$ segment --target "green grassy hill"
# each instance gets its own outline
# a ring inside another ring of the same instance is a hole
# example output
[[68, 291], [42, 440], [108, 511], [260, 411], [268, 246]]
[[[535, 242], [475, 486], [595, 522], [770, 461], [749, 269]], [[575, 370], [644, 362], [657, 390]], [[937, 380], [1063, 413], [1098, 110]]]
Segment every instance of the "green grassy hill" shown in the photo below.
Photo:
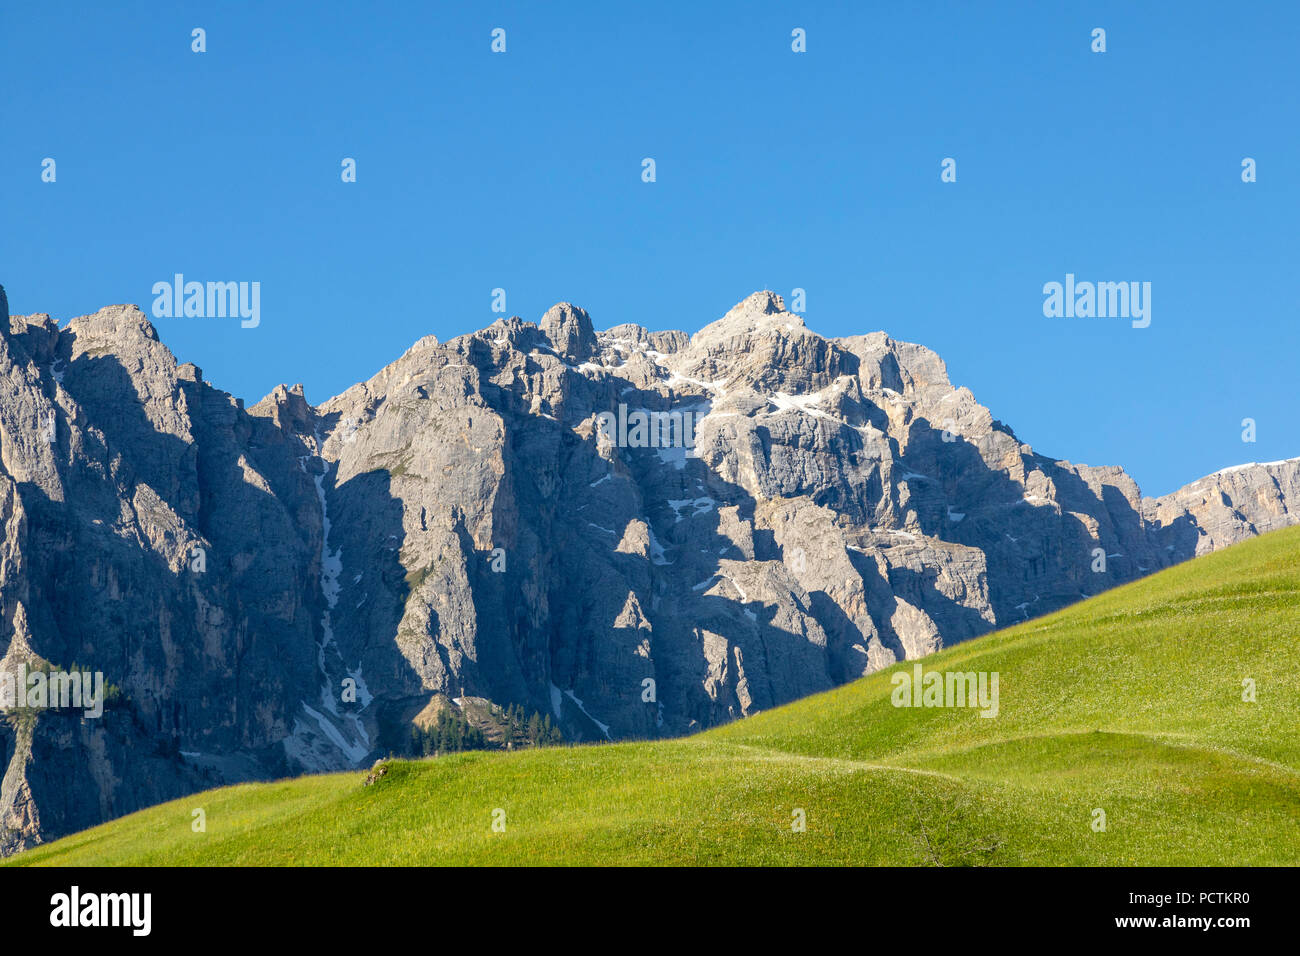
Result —
[[[698, 736], [672, 741], [463, 755], [391, 764], [372, 787], [356, 772], [218, 789], [152, 808], [18, 855], [11, 865], [325, 864], [1300, 864], [1300, 527], [1276, 532], [1104, 594], [1063, 611], [956, 647], [924, 660], [924, 670], [998, 672], [999, 714], [987, 720], [974, 708], [895, 708], [890, 677], [911, 663]], [[206, 833], [190, 829], [195, 807], [206, 811]], [[1242, 700], [1245, 678], [1255, 681], [1256, 702]], [[505, 811], [505, 832], [493, 832], [493, 813]], [[791, 828], [797, 808], [806, 816], [806, 832]], [[1106, 830], [1094, 831], [1095, 810], [1104, 810]]]

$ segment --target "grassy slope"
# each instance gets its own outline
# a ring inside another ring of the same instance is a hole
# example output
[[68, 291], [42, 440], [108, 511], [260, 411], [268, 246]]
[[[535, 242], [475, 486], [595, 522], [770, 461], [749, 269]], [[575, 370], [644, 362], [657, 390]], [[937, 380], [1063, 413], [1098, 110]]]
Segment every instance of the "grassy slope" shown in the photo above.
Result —
[[[661, 742], [458, 756], [392, 764], [389, 774], [369, 788], [357, 772], [224, 788], [161, 805], [16, 856], [13, 864], [695, 864], [1298, 864], [1300, 858], [1300, 530], [1293, 527], [1179, 566], [1049, 616], [958, 646], [924, 661], [925, 668], [1000, 672], [1000, 716], [982, 720], [975, 710], [893, 708], [889, 672], [691, 738]], [[191, 832], [191, 810], [206, 810], [207, 833]], [[794, 807], [807, 811], [807, 833], [791, 832]], [[1257, 703], [1241, 701], [1245, 676], [1257, 681]], [[506, 810], [506, 833], [491, 832], [493, 809]], [[1092, 831], [1093, 808], [1107, 812], [1107, 832]]]

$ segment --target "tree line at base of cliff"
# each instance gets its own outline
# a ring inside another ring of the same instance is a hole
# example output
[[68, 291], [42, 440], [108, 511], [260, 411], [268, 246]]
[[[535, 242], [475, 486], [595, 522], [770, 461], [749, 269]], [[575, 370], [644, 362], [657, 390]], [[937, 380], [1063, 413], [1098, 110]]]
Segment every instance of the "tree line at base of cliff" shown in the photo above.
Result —
[[526, 718], [524, 708], [519, 705], [512, 705], [499, 716], [500, 740], [493, 740], [462, 713], [445, 709], [440, 711], [434, 721], [424, 728], [416, 726], [411, 727], [409, 754], [416, 756], [427, 756], [471, 750], [510, 749], [517, 747], [537, 747], [557, 745], [564, 742], [562, 733], [552, 722], [550, 716], [534, 712]]

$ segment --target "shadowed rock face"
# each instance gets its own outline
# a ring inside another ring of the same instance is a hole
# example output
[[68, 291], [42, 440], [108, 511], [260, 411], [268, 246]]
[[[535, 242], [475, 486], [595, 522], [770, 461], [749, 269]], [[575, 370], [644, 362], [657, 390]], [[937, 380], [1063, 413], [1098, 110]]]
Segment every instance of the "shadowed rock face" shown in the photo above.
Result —
[[[597, 334], [584, 310], [561, 303], [535, 324], [512, 318], [442, 344], [428, 336], [376, 376], [317, 407], [282, 385], [251, 409], [205, 382], [196, 366], [178, 364], [138, 309], [115, 305], [60, 328], [45, 315], [12, 317], [0, 334], [0, 647], [6, 672], [25, 662], [98, 670], [122, 691], [97, 720], [64, 711], [13, 712], [1, 724], [0, 851], [5, 853], [208, 785], [287, 773], [359, 766], [401, 744], [434, 695], [471, 696], [551, 714], [570, 740], [672, 735], [735, 719], [1061, 606], [1194, 555], [1297, 520], [1300, 461], [1245, 466], [1208, 477], [1162, 499], [1145, 499], [1122, 469], [1068, 464], [1036, 454], [962, 388], [953, 388], [937, 354], [879, 333], [825, 340], [763, 291], [693, 335], [621, 325]], [[694, 447], [637, 447], [599, 417], [617, 418], [665, 411], [692, 416]]]

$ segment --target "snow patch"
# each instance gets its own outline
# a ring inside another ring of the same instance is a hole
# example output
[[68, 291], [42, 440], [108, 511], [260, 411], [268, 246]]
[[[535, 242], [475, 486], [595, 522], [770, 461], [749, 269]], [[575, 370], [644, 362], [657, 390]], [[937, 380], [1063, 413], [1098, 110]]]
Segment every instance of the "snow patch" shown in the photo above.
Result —
[[665, 384], [670, 387], [683, 383], [690, 384], [704, 389], [721, 397], [725, 396], [726, 392], [724, 385], [725, 379], [721, 379], [710, 382], [689, 378], [674, 372]]
[[609, 730], [609, 725], [601, 722], [592, 716], [586, 709], [582, 701], [575, 696], [572, 690], [568, 690], [564, 692], [577, 706], [582, 713], [598, 727], [608, 740], [612, 740]]
[[[693, 499], [669, 499], [668, 503], [675, 513], [677, 523], [688, 517], [695, 517], [707, 513], [717, 505], [716, 500], [710, 497], [702, 497]], [[682, 510], [688, 507], [696, 509], [688, 515], [683, 515]]]
[[[317, 648], [317, 661], [320, 678], [320, 711], [303, 701], [300, 706], [311, 722], [295, 717], [292, 734], [284, 742], [286, 753], [308, 769], [319, 770], [337, 769], [337, 758], [330, 753], [331, 746], [341, 755], [349, 766], [357, 766], [373, 750], [370, 737], [358, 713], [347, 713], [340, 710], [336, 689], [326, 662], [328, 652], [332, 650], [337, 659], [339, 654], [332, 625], [332, 614], [341, 593], [342, 549], [332, 550], [328, 542], [332, 526], [329, 515], [323, 473], [313, 476], [321, 511], [322, 533], [319, 583], [326, 605], [321, 617], [322, 638]], [[359, 667], [349, 673], [357, 682], [358, 701], [363, 711], [373, 698], [365, 684]], [[318, 449], [323, 444], [318, 431], [315, 436]]]
[[1253, 462], [1240, 464], [1228, 467], [1215, 472], [1199, 480], [1203, 481], [1216, 476], [1240, 471], [1252, 468], [1265, 468], [1276, 467], [1296, 463], [1300, 463], [1300, 457], [1264, 463]]
[[660, 447], [655, 450], [662, 463], [670, 466], [677, 470], [681, 470], [685, 468], [687, 458], [698, 458], [693, 452], [693, 448], [688, 448], [684, 446], [671, 446], [666, 448]]
[[801, 395], [795, 395], [779, 391], [775, 396], [768, 396], [766, 400], [777, 408], [777, 414], [789, 411], [800, 411], [812, 416], [839, 423], [837, 419], [817, 407], [823, 400], [821, 392]]
[[652, 563], [656, 565], [671, 565], [673, 562], [668, 561], [665, 557], [665, 550], [656, 537], [653, 528], [647, 525]]
[[748, 602], [747, 594], [741, 586], [737, 582], [734, 577], [726, 574], [721, 574], [721, 576], [731, 584], [739, 594], [742, 602]]

